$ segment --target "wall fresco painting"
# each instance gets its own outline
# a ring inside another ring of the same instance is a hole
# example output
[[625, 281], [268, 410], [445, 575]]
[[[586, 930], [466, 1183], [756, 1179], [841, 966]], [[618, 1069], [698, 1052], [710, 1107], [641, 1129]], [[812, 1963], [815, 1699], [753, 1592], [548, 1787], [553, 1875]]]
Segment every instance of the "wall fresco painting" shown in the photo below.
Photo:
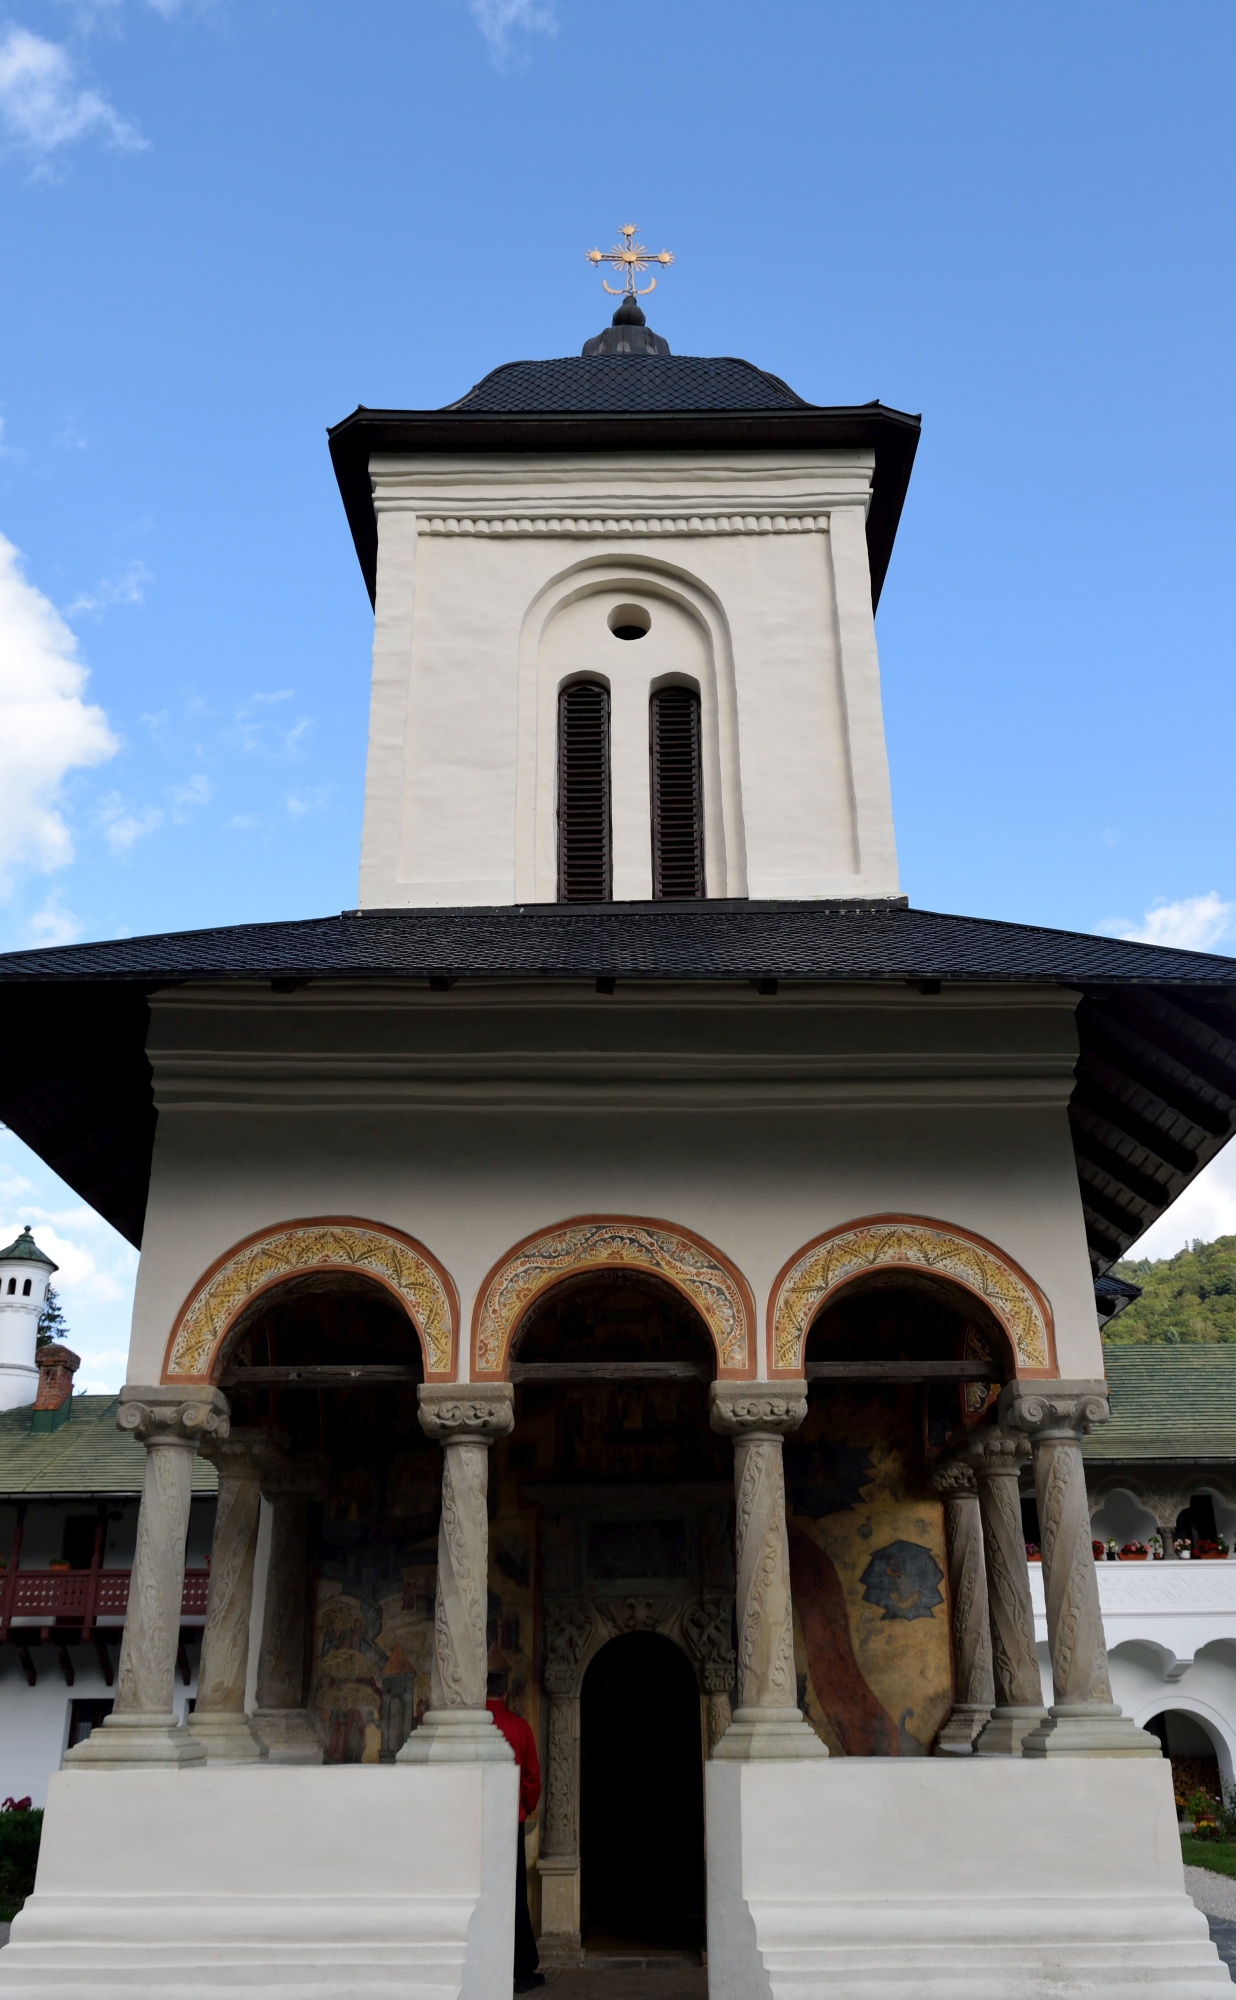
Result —
[[835, 1755], [925, 1755], [950, 1709], [952, 1681], [942, 1511], [924, 1477], [921, 1399], [915, 1387], [830, 1387], [826, 1394], [814, 1393], [807, 1421], [785, 1448], [788, 1521], [800, 1699], [808, 1718]]

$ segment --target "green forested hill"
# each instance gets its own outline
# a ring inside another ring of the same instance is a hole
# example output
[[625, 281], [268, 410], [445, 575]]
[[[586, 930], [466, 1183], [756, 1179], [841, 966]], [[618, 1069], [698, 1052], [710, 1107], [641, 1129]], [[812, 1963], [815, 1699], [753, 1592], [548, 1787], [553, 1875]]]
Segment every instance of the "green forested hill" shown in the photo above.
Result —
[[1236, 1342], [1236, 1235], [1225, 1235], [1208, 1244], [1196, 1241], [1168, 1260], [1125, 1260], [1115, 1265], [1113, 1274], [1141, 1287], [1144, 1296], [1118, 1316], [1105, 1335], [1106, 1344]]

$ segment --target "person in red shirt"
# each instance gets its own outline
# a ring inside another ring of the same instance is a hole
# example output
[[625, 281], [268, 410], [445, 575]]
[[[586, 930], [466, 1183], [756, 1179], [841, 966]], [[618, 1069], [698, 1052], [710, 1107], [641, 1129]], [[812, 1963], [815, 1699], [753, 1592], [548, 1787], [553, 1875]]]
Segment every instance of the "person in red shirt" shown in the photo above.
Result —
[[495, 1643], [489, 1651], [486, 1706], [512, 1749], [519, 1771], [519, 1819], [516, 1864], [514, 1964], [514, 1993], [523, 1994], [545, 1985], [545, 1977], [539, 1970], [539, 1953], [528, 1908], [525, 1838], [525, 1822], [534, 1815], [539, 1802], [541, 1782], [535, 1738], [528, 1722], [505, 1705], [509, 1679], [509, 1664]]

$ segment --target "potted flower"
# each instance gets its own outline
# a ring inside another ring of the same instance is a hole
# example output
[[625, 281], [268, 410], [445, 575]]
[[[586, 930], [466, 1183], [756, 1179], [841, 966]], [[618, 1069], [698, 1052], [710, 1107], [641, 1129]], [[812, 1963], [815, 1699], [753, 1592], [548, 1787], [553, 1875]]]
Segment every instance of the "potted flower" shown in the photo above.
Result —
[[1164, 1559], [1164, 1551], [1162, 1537], [1157, 1534], [1150, 1538], [1148, 1545], [1151, 1558], [1156, 1561]]
[[1194, 1559], [1205, 1560], [1227, 1559], [1228, 1549], [1225, 1540], [1221, 1537], [1216, 1540], [1200, 1539], [1194, 1545]]
[[1132, 1541], [1122, 1546], [1119, 1553], [1120, 1561], [1146, 1561], [1148, 1554], [1147, 1546], [1139, 1541]]
[[51, 1559], [48, 1564], [48, 1570], [56, 1572], [67, 1572], [71, 1570], [71, 1562], [67, 1559], [61, 1558], [59, 1559]]
[[1119, 1558], [1119, 1548], [1114, 1538], [1108, 1538], [1105, 1545], [1105, 1559], [1108, 1561], [1117, 1561]]
[[1028, 1562], [1041, 1562], [1041, 1552], [1038, 1545], [1028, 1540], [1025, 1544], [1025, 1549], [1026, 1557]]
[[1092, 1554], [1095, 1561], [1100, 1561], [1104, 1559], [1105, 1555], [1105, 1543], [1101, 1540], [1096, 1539], [1092, 1541]]
[[1174, 1548], [1176, 1557], [1181, 1560], [1190, 1560], [1192, 1556], [1192, 1545], [1187, 1539], [1175, 1539]]

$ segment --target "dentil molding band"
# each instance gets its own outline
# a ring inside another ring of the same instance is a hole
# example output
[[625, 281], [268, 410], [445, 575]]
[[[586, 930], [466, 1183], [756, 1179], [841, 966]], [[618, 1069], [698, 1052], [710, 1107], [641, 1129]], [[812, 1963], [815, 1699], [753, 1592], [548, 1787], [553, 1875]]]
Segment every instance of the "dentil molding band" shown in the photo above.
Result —
[[719, 1374], [742, 1377], [754, 1372], [754, 1305], [742, 1275], [709, 1244], [685, 1230], [647, 1219], [582, 1217], [526, 1240], [492, 1270], [480, 1290], [473, 1325], [473, 1376], [503, 1376], [509, 1361], [512, 1337], [531, 1304], [543, 1291], [563, 1278], [586, 1271], [624, 1267], [648, 1271], [671, 1283], [698, 1311], [714, 1341]]
[[1043, 1294], [1012, 1260], [986, 1240], [931, 1219], [877, 1215], [821, 1235], [786, 1264], [773, 1287], [768, 1312], [774, 1374], [802, 1374], [806, 1333], [829, 1296], [852, 1278], [871, 1270], [900, 1268], [928, 1272], [958, 1284], [981, 1298], [1006, 1331], [1021, 1371], [1045, 1369], [1051, 1365], [1052, 1333], [1050, 1308]]
[[348, 1271], [370, 1277], [394, 1295], [406, 1309], [420, 1337], [428, 1378], [453, 1377], [458, 1325], [458, 1298], [448, 1273], [422, 1245], [392, 1228], [352, 1218], [314, 1218], [286, 1224], [245, 1240], [228, 1252], [204, 1275], [179, 1311], [169, 1339], [164, 1380], [211, 1377], [217, 1372], [228, 1336], [241, 1313], [261, 1294], [289, 1278], [320, 1271]]
[[690, 536], [827, 532], [828, 514], [782, 514], [732, 514], [676, 516], [627, 514], [583, 517], [556, 517], [504, 515], [417, 515], [418, 534], [505, 537], [597, 537], [619, 535], [650, 536]]

